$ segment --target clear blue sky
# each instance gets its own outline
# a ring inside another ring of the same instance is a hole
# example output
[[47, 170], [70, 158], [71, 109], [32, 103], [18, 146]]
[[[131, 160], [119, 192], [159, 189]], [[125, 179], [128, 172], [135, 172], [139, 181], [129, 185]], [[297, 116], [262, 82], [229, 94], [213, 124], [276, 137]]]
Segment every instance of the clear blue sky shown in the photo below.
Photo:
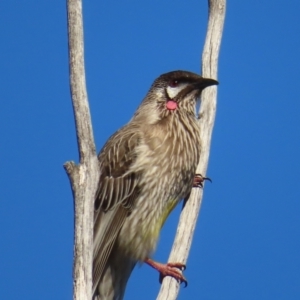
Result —
[[[300, 299], [300, 185], [299, 181], [300, 125], [300, 48], [299, 1], [229, 1], [219, 64], [218, 108], [208, 172], [214, 183], [206, 185], [203, 205], [185, 275], [189, 281], [189, 286], [181, 290], [179, 299], [230, 300], [251, 299]], [[69, 182], [62, 166], [66, 160], [78, 160], [73, 117], [69, 90], [66, 9], [65, 1], [10, 0], [0, 2], [0, 77], [1, 81], [0, 138], [0, 236], [0, 299], [56, 300], [72, 298], [73, 203]], [[85, 0], [84, 6], [85, 53], [88, 91], [93, 120], [94, 131], [98, 151], [113, 132], [128, 121], [155, 78], [162, 73], [178, 69], [200, 72], [200, 57], [205, 36], [207, 20], [207, 1], [97, 1]], [[146, 265], [135, 269], [128, 285], [126, 300], [154, 299], [159, 288], [158, 274]], [[167, 259], [175, 231], [179, 208], [169, 219], [163, 231], [155, 258], [163, 262]]]

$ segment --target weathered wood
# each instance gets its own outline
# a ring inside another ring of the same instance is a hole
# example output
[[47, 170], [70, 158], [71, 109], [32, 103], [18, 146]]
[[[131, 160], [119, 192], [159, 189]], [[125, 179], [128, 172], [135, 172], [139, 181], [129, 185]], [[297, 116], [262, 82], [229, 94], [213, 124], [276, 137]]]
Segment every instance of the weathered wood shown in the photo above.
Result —
[[[194, 232], [202, 201], [203, 193], [203, 189], [195, 188], [186, 202], [182, 210], [175, 238], [169, 258], [169, 262], [178, 262], [186, 264], [192, 241]], [[217, 79], [217, 74], [218, 60], [226, 9], [226, 0], [209, 0], [209, 16], [207, 33], [202, 58], [202, 73], [203, 77]], [[209, 156], [212, 133], [216, 113], [217, 87], [213, 86], [205, 89], [202, 94], [201, 99], [201, 105], [199, 115], [199, 125], [201, 128], [202, 147], [201, 152], [201, 159], [197, 168], [197, 173], [204, 175], [206, 174]], [[177, 298], [179, 291], [179, 283], [174, 279], [166, 276], [163, 280], [160, 291], [156, 300], [173, 300]]]
[[74, 254], [73, 277], [73, 300], [91, 300], [92, 296], [92, 268], [93, 246], [93, 206], [94, 198], [99, 178], [99, 167], [95, 147], [85, 80], [84, 53], [82, 10], [82, 0], [67, 0], [68, 26], [69, 52], [70, 86], [76, 129], [80, 163], [76, 166], [74, 162], [67, 162], [64, 166], [70, 180], [74, 201], [74, 212], [75, 216], [74, 225]]

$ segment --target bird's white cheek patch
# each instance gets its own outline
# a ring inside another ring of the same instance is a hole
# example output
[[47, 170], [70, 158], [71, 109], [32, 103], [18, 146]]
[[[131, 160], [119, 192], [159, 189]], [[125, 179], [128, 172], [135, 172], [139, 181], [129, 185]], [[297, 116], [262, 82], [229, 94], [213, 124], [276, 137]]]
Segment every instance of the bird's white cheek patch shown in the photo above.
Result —
[[166, 90], [167, 94], [170, 99], [174, 99], [180, 92], [185, 86], [186, 85], [180, 85], [182, 86], [172, 87], [168, 86]]
[[167, 100], [166, 107], [168, 110], [173, 110], [177, 109], [178, 105], [177, 102], [173, 101], [174, 100], [169, 100], [168, 102]]

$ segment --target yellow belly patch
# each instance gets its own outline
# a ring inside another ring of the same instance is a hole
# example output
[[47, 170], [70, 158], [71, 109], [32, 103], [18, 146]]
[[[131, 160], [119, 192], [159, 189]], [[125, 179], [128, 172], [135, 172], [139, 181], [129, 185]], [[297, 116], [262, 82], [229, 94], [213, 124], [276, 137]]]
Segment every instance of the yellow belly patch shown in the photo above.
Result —
[[168, 205], [165, 208], [159, 219], [157, 221], [152, 228], [152, 229], [149, 233], [150, 236], [154, 238], [158, 238], [159, 235], [162, 227], [164, 224], [167, 218], [172, 211], [175, 207], [177, 205], [178, 201], [172, 200], [173, 201], [168, 201]]

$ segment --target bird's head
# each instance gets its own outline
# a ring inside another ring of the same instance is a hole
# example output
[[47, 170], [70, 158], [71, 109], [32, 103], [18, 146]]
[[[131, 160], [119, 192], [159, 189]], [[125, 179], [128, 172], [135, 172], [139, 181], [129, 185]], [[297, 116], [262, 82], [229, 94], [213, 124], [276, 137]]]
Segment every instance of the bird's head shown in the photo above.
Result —
[[[181, 112], [184, 113], [195, 113], [195, 108], [196, 102], [199, 98], [202, 91], [206, 87], [219, 84], [216, 80], [212, 79], [204, 78], [194, 73], [186, 71], [173, 71], [168, 73], [163, 74], [155, 80], [147, 95], [141, 104], [136, 114], [136, 117], [142, 117], [149, 119], [150, 123], [154, 123], [159, 120], [173, 113]], [[150, 111], [152, 115], [149, 115]]]

